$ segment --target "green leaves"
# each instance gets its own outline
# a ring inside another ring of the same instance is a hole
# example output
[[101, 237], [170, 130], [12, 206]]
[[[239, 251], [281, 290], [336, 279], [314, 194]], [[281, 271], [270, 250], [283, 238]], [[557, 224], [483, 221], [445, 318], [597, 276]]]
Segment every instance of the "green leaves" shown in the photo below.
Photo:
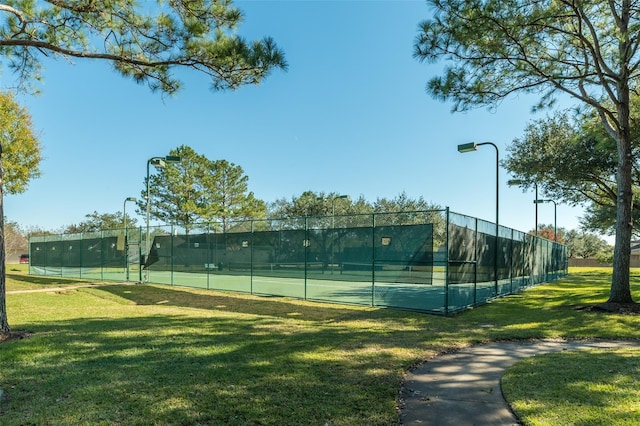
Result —
[[465, 1], [461, 0], [443, 1], [431, 0], [435, 12], [434, 17], [421, 23], [413, 54], [417, 59], [429, 62], [445, 59], [450, 65], [443, 74], [430, 80], [427, 89], [435, 98], [454, 102], [454, 110], [464, 110], [477, 106], [491, 106], [515, 92], [539, 93], [547, 100], [553, 92], [563, 91], [578, 99], [591, 104], [598, 104], [601, 97], [616, 98], [616, 82], [623, 78], [632, 80], [638, 65], [637, 45], [630, 43], [638, 38], [637, 11], [625, 11], [622, 5], [592, 1], [583, 2], [551, 1], [528, 2], [516, 0]]
[[[248, 190], [248, 178], [241, 167], [225, 160], [210, 160], [187, 146], [182, 145], [169, 153], [181, 157], [181, 162], [173, 164], [168, 164], [150, 177], [151, 215], [167, 223], [178, 223], [188, 230], [199, 224], [214, 222], [220, 222], [225, 230], [230, 220], [254, 219], [266, 217], [266, 206], [264, 202], [255, 198], [254, 194]], [[146, 208], [146, 188], [138, 205], [141, 211]]]
[[[523, 136], [514, 140], [508, 148], [508, 154], [502, 164], [515, 178], [528, 183], [524, 188], [532, 188], [535, 181], [547, 197], [575, 205], [587, 205], [585, 214], [581, 219], [581, 223], [586, 229], [611, 235], [616, 223], [616, 209], [618, 193], [616, 178], [618, 158], [615, 140], [607, 134], [600, 124], [596, 112], [592, 110], [581, 116], [574, 116], [572, 110], [558, 112], [553, 116], [531, 122], [525, 130]], [[638, 100], [635, 96], [631, 101], [633, 106], [631, 120], [634, 158], [637, 158], [638, 148], [637, 136], [640, 131], [638, 120]], [[640, 190], [640, 171], [636, 161], [631, 177], [635, 201]], [[633, 201], [634, 232], [639, 233], [640, 203]]]
[[4, 171], [2, 182], [3, 190], [11, 194], [21, 193], [25, 191], [30, 180], [40, 176], [39, 166], [41, 158], [41, 146], [33, 128], [31, 117], [25, 108], [19, 106], [10, 93], [0, 93], [0, 143], [2, 147], [2, 163]]
[[62, 0], [41, 1], [17, 0], [7, 5], [0, 5], [0, 13], [4, 14], [4, 21], [0, 23], [0, 53], [7, 59], [9, 67], [16, 71], [19, 82], [25, 90], [35, 90], [32, 84], [40, 79], [40, 55], [50, 55], [105, 60], [113, 63], [117, 71], [139, 83], [145, 83], [153, 90], [171, 94], [180, 89], [180, 81], [171, 73], [175, 67], [189, 68], [210, 75], [213, 90], [234, 89], [246, 84], [257, 84], [274, 69], [286, 70], [287, 64], [283, 53], [270, 38], [249, 43], [234, 33], [242, 18], [241, 12], [232, 6], [231, 1], [199, 0], [178, 0], [160, 1], [154, 6], [132, 0], [122, 0], [69, 2]]

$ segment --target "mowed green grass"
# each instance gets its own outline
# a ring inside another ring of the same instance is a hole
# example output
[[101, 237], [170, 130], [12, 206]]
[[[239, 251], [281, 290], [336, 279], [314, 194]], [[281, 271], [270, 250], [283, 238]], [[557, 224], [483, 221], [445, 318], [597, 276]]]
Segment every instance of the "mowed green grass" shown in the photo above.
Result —
[[86, 285], [95, 284], [95, 281], [90, 281], [71, 278], [53, 277], [40, 277], [27, 275], [28, 273], [28, 264], [8, 264], [6, 267], [6, 274], [8, 282], [8, 290], [18, 291], [31, 290], [36, 290], [45, 288], [60, 287], [76, 285]]
[[632, 426], [640, 424], [640, 351], [636, 349], [600, 349], [596, 350], [572, 351], [548, 354], [529, 358], [516, 364], [507, 371], [502, 380], [503, 391], [513, 410], [526, 425], [625, 425]]
[[[575, 308], [607, 299], [610, 270], [577, 272], [566, 278], [448, 318], [410, 312], [314, 303], [278, 298], [265, 298], [159, 285], [115, 285], [7, 295], [9, 321], [13, 329], [32, 331], [33, 337], [0, 344], [0, 386], [6, 398], [0, 401], [0, 425], [166, 424], [171, 425], [391, 425], [398, 424], [396, 401], [404, 372], [414, 364], [440, 352], [488, 340], [556, 337], [640, 339], [640, 317], [582, 311]], [[54, 278], [30, 277], [8, 268], [7, 290], [57, 288], [64, 284]], [[633, 273], [634, 296], [640, 301], [640, 274]], [[583, 356], [574, 359], [583, 366]]]
[[[553, 353], [527, 358], [508, 369], [502, 379], [502, 390], [511, 407], [525, 425], [553, 426], [588, 425], [626, 425], [631, 426], [640, 424], [640, 351], [636, 349], [614, 348]], [[606, 298], [611, 274], [611, 269], [582, 268], [574, 270], [574, 275], [566, 280], [585, 282], [579, 293], [589, 293], [594, 298]], [[638, 316], [627, 316], [628, 321], [635, 321]], [[577, 295], [573, 296], [580, 299], [585, 295]], [[638, 286], [634, 278], [634, 290]], [[611, 316], [602, 314], [606, 320]], [[636, 291], [634, 299], [639, 300]], [[632, 272], [637, 278], [637, 270]]]

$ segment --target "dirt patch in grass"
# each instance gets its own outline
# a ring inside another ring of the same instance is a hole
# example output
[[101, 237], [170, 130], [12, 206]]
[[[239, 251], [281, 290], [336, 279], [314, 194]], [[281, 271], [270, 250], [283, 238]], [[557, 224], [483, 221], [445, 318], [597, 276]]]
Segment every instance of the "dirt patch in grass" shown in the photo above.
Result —
[[3, 343], [15, 340], [19, 340], [33, 336], [33, 333], [26, 331], [22, 330], [14, 331], [13, 330], [8, 334], [0, 334], [0, 344]]
[[613, 313], [617, 314], [640, 315], [640, 303], [612, 303], [606, 302], [597, 304], [579, 307], [577, 310], [587, 311], [594, 312]]

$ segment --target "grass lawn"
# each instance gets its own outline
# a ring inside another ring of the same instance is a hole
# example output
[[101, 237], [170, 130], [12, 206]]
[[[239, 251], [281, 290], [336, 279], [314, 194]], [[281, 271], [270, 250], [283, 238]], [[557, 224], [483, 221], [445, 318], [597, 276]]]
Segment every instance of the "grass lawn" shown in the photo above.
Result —
[[[0, 425], [166, 424], [185, 425], [397, 425], [396, 399], [403, 374], [411, 365], [446, 350], [488, 340], [563, 337], [640, 338], [640, 316], [607, 314], [579, 310], [575, 308], [607, 300], [610, 270], [584, 270], [557, 281], [448, 318], [410, 312], [324, 304], [155, 285], [120, 285], [7, 295], [9, 321], [14, 330], [29, 330], [34, 336], [0, 344], [0, 386], [6, 398], [0, 400]], [[636, 370], [628, 366], [621, 370], [637, 373], [637, 353], [612, 351], [603, 353], [563, 353], [563, 361], [551, 360], [556, 370], [571, 365], [585, 366], [585, 359], [594, 359], [595, 367], [583, 370], [585, 384], [608, 377], [618, 370], [601, 364], [600, 357], [613, 361], [628, 358]], [[27, 276], [9, 266], [7, 290], [61, 287], [79, 281]], [[601, 417], [591, 424], [611, 424], [607, 411], [601, 408], [593, 411]], [[640, 273], [632, 273], [635, 299], [640, 300]], [[633, 404], [615, 404], [617, 410], [638, 410], [637, 393]], [[582, 405], [595, 405], [605, 398], [592, 399], [586, 391]], [[528, 389], [511, 401], [531, 401]], [[629, 382], [619, 381], [622, 390], [628, 389]], [[551, 408], [553, 398], [540, 400]]]
[[78, 279], [57, 277], [40, 277], [27, 275], [28, 273], [28, 264], [9, 264], [6, 269], [6, 273], [8, 281], [8, 290], [13, 290], [17, 291], [24, 290], [35, 290], [50, 287], [59, 287], [88, 284], [95, 284], [95, 281], [90, 281]]
[[636, 425], [640, 424], [640, 364], [639, 359], [640, 351], [627, 349], [571, 351], [533, 357], [520, 362], [508, 370], [502, 381], [503, 390], [514, 411], [526, 425]]

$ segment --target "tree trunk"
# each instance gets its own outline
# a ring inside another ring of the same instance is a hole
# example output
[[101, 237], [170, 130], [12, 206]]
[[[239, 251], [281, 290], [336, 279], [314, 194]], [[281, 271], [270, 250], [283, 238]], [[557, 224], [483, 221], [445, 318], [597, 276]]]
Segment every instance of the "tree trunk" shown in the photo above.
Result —
[[[630, 290], [630, 276], [629, 272], [630, 264], [631, 240], [632, 230], [631, 200], [630, 166], [621, 164], [618, 167], [618, 188], [617, 211], [616, 234], [614, 251], [613, 272], [610, 294], [608, 302], [613, 303], [633, 303]], [[626, 176], [620, 176], [625, 174], [622, 169], [629, 170]], [[624, 163], [631, 163], [627, 159]]]
[[609, 299], [608, 303], [633, 303], [630, 288], [630, 270], [631, 239], [633, 226], [632, 217], [632, 177], [633, 155], [631, 147], [631, 137], [629, 123], [630, 105], [628, 85], [623, 84], [618, 90], [619, 100], [617, 110], [619, 125], [619, 131], [617, 139], [618, 156], [617, 179], [617, 204], [616, 237], [614, 250], [613, 273]]
[[8, 323], [6, 305], [6, 268], [5, 270], [6, 262], [4, 236], [4, 223], [3, 200], [3, 177], [4, 173], [2, 163], [2, 147], [0, 144], [0, 335], [8, 335], [11, 331]]

